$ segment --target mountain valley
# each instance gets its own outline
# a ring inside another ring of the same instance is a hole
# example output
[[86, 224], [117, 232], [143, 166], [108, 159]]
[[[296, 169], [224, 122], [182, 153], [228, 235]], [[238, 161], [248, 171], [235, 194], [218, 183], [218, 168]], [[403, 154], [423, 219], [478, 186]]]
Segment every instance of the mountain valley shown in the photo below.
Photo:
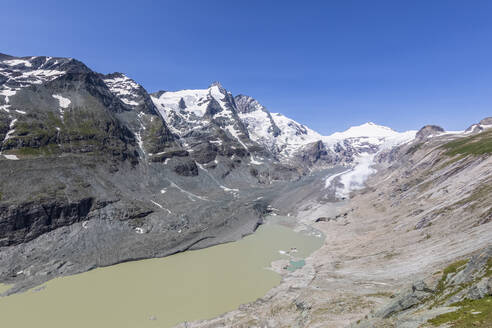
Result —
[[401, 132], [369, 122], [326, 137], [281, 114], [271, 112], [251, 96], [231, 94], [218, 81], [201, 90], [160, 91], [151, 93], [123, 73], [99, 74], [73, 58], [37, 57], [16, 57], [0, 54], [0, 282], [12, 286], [3, 296], [24, 292], [55, 278], [130, 261], [160, 257], [234, 241], [252, 233], [270, 217], [296, 218], [294, 229], [314, 228], [326, 237], [323, 246], [306, 259], [305, 265], [293, 272], [286, 270], [286, 260], [274, 261], [271, 268], [282, 276], [282, 282], [262, 298], [212, 320], [183, 323], [182, 327], [422, 327], [447, 314], [460, 302], [485, 300], [492, 295], [492, 282], [490, 274], [492, 229], [492, 120], [490, 116], [462, 131], [448, 131], [432, 124], [417, 130]]

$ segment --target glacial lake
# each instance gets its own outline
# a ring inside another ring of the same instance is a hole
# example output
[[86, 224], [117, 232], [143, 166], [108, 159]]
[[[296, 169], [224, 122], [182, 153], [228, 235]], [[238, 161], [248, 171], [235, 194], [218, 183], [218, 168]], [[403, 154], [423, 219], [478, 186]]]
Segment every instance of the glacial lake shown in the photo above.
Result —
[[54, 279], [43, 285], [43, 289], [36, 291], [39, 287], [27, 292], [0, 298], [0, 321], [3, 327], [74, 328], [101, 327], [109, 328], [170, 327], [182, 322], [212, 318], [232, 310], [237, 309], [239, 305], [253, 301], [263, 296], [272, 288], [280, 283], [282, 276], [269, 269], [272, 261], [290, 258], [281, 252], [296, 248], [297, 252], [293, 254], [298, 260], [306, 257], [323, 244], [323, 238], [309, 233], [298, 233], [283, 225], [268, 223], [259, 227], [257, 232], [238, 241], [195, 251], [190, 251], [163, 258], [130, 262], [93, 270], [82, 274]]

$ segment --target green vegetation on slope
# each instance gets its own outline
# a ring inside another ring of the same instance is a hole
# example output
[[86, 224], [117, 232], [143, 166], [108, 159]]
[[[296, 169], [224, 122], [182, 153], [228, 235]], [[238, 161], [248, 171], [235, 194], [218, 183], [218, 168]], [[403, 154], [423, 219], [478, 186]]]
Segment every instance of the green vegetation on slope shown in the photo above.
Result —
[[492, 295], [478, 300], [465, 300], [452, 305], [460, 307], [457, 311], [446, 313], [438, 316], [428, 321], [433, 325], [436, 326], [447, 324], [451, 327], [459, 328], [480, 327], [492, 327]]
[[490, 180], [486, 182], [488, 183], [478, 186], [468, 197], [462, 199], [454, 204], [452, 204], [458, 207], [466, 206], [467, 208], [474, 209], [477, 205], [481, 206], [485, 204], [489, 201], [492, 194], [492, 185], [489, 184]]
[[461, 290], [463, 286], [457, 290], [451, 293], [446, 293], [446, 283], [449, 275], [455, 274], [460, 271], [464, 269], [469, 260], [465, 259], [466, 260], [460, 260], [451, 264], [443, 270], [441, 278], [437, 285], [435, 293], [432, 298], [432, 303], [430, 307], [431, 308], [441, 305], [448, 299], [454, 295]]
[[479, 155], [488, 154], [492, 153], [492, 130], [491, 130], [472, 136], [463, 138], [449, 142], [442, 146], [442, 147], [446, 149], [446, 155], [450, 156], [461, 155]]

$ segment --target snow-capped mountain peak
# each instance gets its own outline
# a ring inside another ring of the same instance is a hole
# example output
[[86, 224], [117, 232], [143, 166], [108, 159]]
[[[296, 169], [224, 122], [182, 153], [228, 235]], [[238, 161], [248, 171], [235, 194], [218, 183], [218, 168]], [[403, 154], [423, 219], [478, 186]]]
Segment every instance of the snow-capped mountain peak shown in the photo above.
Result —
[[376, 124], [372, 122], [368, 122], [360, 125], [351, 127], [342, 132], [337, 132], [323, 138], [323, 141], [327, 144], [335, 144], [342, 140], [352, 140], [351, 143], [355, 146], [374, 146], [379, 150], [388, 149], [400, 144], [413, 140], [417, 132], [414, 130], [402, 132], [398, 132], [388, 127]]
[[392, 137], [397, 135], [399, 133], [388, 127], [379, 125], [372, 122], [368, 122], [357, 126], [353, 126], [342, 132], [336, 132], [329, 136], [329, 137], [337, 139], [344, 139], [358, 137]]
[[165, 119], [172, 115], [179, 115], [188, 120], [196, 120], [202, 118], [207, 112], [207, 108], [212, 100], [217, 101], [222, 110], [228, 110], [230, 106], [226, 106], [225, 99], [230, 94], [217, 82], [213, 82], [208, 89], [191, 89], [176, 91], [165, 91], [156, 93], [152, 95], [152, 99], [155, 104]]
[[140, 89], [140, 85], [125, 75], [121, 73], [114, 73], [104, 76], [103, 80], [113, 94], [114, 94], [123, 102], [128, 105], [132, 106], [136, 106], [139, 104], [134, 98], [135, 93]]
[[286, 162], [302, 160], [307, 161], [309, 166], [315, 162], [324, 163], [323, 165], [350, 164], [357, 162], [359, 157], [363, 154], [374, 154], [379, 151], [407, 142], [415, 138], [416, 131], [398, 132], [390, 128], [370, 122], [357, 126], [353, 126], [342, 132], [337, 132], [328, 136], [324, 136], [300, 123], [279, 113], [271, 113], [255, 99], [242, 95], [235, 97], [239, 115], [248, 130], [251, 139], [263, 145], [273, 153], [280, 160]]

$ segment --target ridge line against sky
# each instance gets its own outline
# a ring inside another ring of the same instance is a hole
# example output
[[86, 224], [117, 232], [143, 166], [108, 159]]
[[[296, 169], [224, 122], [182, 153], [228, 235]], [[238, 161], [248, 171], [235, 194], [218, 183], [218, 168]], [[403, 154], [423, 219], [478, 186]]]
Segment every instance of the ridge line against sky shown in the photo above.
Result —
[[16, 56], [42, 55], [71, 57], [81, 60], [93, 70], [104, 73], [123, 72], [149, 91], [205, 88], [216, 79], [234, 94], [246, 94], [256, 99], [272, 112], [279, 112], [325, 135], [370, 121], [401, 131], [419, 128], [426, 124], [438, 124], [449, 130], [461, 130], [487, 116], [492, 116], [492, 1], [478, 0], [473, 2], [450, 0], [399, 2], [387, 0], [365, 2], [352, 0], [340, 1], [258, 1], [192, 0], [174, 1], [105, 1], [65, 2], [49, 0], [41, 2], [29, 0], [5, 4], [0, 13], [0, 26], [4, 32], [0, 36], [3, 47], [0, 52]]

